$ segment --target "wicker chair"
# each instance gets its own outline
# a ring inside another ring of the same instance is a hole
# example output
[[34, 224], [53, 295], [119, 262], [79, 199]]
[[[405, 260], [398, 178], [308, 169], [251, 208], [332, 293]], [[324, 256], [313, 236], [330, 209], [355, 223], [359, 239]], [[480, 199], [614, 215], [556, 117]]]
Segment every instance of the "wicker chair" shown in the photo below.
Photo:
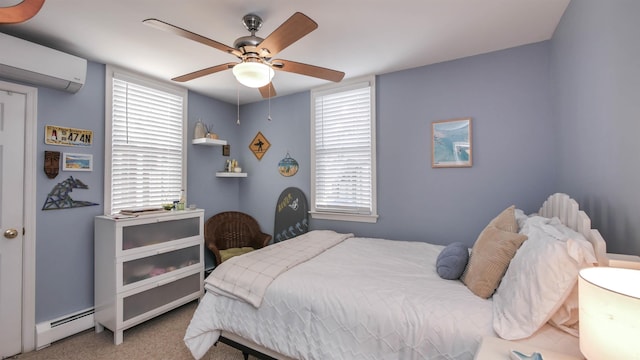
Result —
[[225, 260], [232, 256], [267, 246], [271, 240], [272, 236], [262, 232], [256, 220], [249, 215], [241, 212], [233, 211], [229, 211], [216, 214], [208, 219], [205, 224], [204, 231], [205, 243], [208, 249], [212, 251], [216, 259], [216, 265], [220, 264]]

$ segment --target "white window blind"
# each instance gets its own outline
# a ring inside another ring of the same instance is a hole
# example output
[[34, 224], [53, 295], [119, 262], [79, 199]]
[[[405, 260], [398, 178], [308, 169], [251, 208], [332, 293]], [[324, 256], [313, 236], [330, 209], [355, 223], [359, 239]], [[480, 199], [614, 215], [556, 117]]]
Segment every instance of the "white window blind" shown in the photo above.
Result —
[[373, 103], [373, 80], [333, 88], [312, 93], [313, 109], [312, 119], [313, 163], [312, 186], [313, 212], [324, 213], [376, 216], [375, 201], [375, 133]]
[[110, 155], [111, 164], [110, 189], [110, 213], [116, 213], [125, 208], [147, 207], [156, 206], [179, 199], [184, 185], [185, 160], [184, 131], [186, 94], [178, 94], [138, 83], [125, 76], [115, 73], [112, 80], [112, 93], [111, 128], [107, 130], [111, 134]]

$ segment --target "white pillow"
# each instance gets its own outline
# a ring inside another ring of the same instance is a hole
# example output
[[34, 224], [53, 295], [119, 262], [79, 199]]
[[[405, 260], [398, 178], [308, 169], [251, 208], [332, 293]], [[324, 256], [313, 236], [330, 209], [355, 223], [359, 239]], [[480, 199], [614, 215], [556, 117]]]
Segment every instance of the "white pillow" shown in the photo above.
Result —
[[573, 315], [577, 309], [577, 297], [575, 303], [565, 302], [569, 296], [577, 294], [574, 290], [577, 284], [578, 272], [581, 268], [591, 266], [596, 263], [592, 247], [584, 237], [561, 224], [558, 219], [550, 219], [534, 216], [526, 220], [521, 233], [528, 235], [528, 240], [524, 242], [512, 260], [493, 298], [493, 328], [500, 337], [510, 340], [527, 338], [532, 335], [556, 314], [560, 308], [560, 314], [553, 320], [564, 330], [574, 322]]
[[[567, 241], [567, 247], [568, 255], [578, 263], [582, 264], [581, 268], [597, 265], [597, 259], [592, 244], [585, 239], [583, 235], [563, 225], [557, 218], [553, 218], [549, 224], [561, 233], [565, 239], [575, 239], [580, 241]], [[579, 336], [578, 329], [579, 308], [578, 297], [578, 287], [576, 283], [569, 295], [561, 306], [552, 316], [549, 320], [549, 323], [577, 337]]]
[[521, 231], [526, 221], [529, 217], [525, 214], [523, 210], [516, 208], [514, 211], [514, 215], [519, 228], [521, 233]]

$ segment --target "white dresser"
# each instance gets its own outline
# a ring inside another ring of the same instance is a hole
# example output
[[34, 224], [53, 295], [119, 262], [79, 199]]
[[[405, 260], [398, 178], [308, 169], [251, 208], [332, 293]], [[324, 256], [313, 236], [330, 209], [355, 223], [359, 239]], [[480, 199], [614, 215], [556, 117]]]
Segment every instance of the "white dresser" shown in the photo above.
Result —
[[94, 232], [95, 283], [94, 287], [96, 332], [101, 332], [105, 327], [114, 332], [114, 341], [116, 345], [122, 343], [124, 330], [193, 300], [203, 296], [204, 256], [203, 226], [204, 210], [198, 210], [172, 211], [117, 219], [107, 216], [96, 216]]

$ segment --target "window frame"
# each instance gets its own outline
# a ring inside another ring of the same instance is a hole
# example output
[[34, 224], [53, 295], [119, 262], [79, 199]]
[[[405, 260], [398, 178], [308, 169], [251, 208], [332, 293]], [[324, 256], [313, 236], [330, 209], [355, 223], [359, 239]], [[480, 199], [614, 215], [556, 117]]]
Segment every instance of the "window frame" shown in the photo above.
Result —
[[[361, 222], [368, 223], [376, 223], [379, 216], [377, 212], [377, 195], [376, 146], [376, 86], [375, 75], [371, 75], [316, 88], [311, 90], [310, 99], [310, 145], [311, 169], [310, 173], [311, 189], [311, 206], [310, 215], [314, 219]], [[316, 203], [316, 133], [316, 97], [348, 91], [358, 88], [361, 83], [368, 83], [370, 94], [370, 113], [371, 153], [370, 158], [371, 164], [371, 214], [364, 214], [347, 211], [343, 212], [323, 210], [319, 210]]]
[[188, 90], [182, 87], [149, 78], [145, 76], [111, 65], [106, 65], [105, 80], [105, 136], [104, 177], [104, 202], [103, 211], [105, 215], [109, 215], [113, 214], [111, 207], [112, 197], [112, 144], [113, 136], [112, 132], [113, 108], [113, 81], [114, 77], [143, 86], [173, 94], [182, 97], [183, 101], [182, 114], [182, 161], [181, 187], [184, 191], [185, 202], [187, 198], [187, 172], [188, 113]]

